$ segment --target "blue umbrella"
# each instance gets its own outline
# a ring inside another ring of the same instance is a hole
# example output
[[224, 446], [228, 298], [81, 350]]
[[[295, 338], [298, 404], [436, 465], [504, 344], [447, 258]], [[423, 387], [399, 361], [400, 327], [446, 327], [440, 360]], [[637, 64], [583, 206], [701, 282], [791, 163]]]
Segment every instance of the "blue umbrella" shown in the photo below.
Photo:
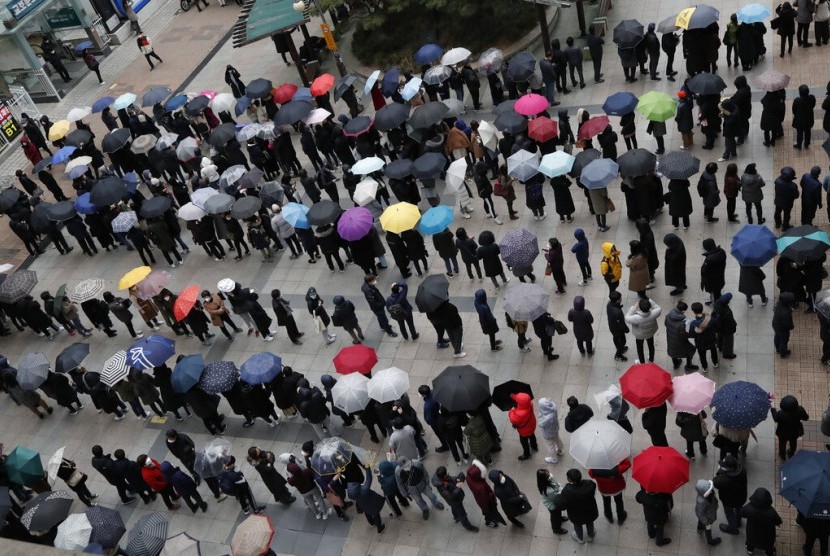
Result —
[[90, 48], [94, 46], [94, 43], [91, 41], [83, 41], [75, 46], [73, 50], [77, 53], [82, 53], [85, 49]]
[[86, 192], [78, 197], [75, 203], [75, 207], [76, 211], [80, 214], [93, 214], [98, 211], [98, 207], [91, 203], [90, 198], [90, 193]]
[[762, 388], [756, 384], [744, 381], [737, 381], [726, 384], [716, 391], [710, 404], [713, 419], [722, 426], [735, 430], [744, 430], [753, 428], [766, 419], [770, 408], [770, 401], [769, 394]]
[[296, 101], [300, 100], [311, 101], [313, 97], [312, 93], [308, 87], [300, 87], [295, 93], [292, 98], [292, 100]]
[[236, 384], [239, 379], [239, 371], [233, 362], [229, 361], [213, 361], [205, 365], [198, 387], [209, 394], [218, 394], [230, 390]]
[[139, 340], [127, 351], [127, 364], [139, 370], [143, 370], [162, 365], [171, 357], [175, 354], [175, 341], [159, 335], [153, 335]]
[[428, 64], [441, 58], [445, 52], [439, 45], [432, 43], [421, 46], [414, 56], [415, 61], [420, 64]]
[[768, 262], [773, 259], [777, 252], [775, 235], [767, 226], [747, 224], [733, 236], [731, 247], [731, 253], [738, 261], [741, 266], [758, 267], [764, 266]]
[[236, 116], [239, 116], [243, 114], [251, 104], [251, 99], [246, 96], [241, 96], [237, 101], [234, 110]]
[[52, 157], [51, 163], [53, 166], [58, 164], [62, 164], [68, 161], [71, 154], [77, 150], [77, 147], [71, 146], [65, 146], [58, 150]]
[[89, 169], [87, 165], [83, 165], [72, 168], [67, 175], [70, 179], [74, 180], [85, 174]]
[[740, 8], [737, 12], [737, 18], [740, 23], [752, 23], [761, 22], [770, 17], [772, 15], [768, 7], [758, 3], [752, 3]]
[[280, 357], [271, 353], [259, 353], [250, 357], [241, 367], [241, 379], [250, 384], [256, 385], [269, 383], [282, 373], [283, 367], [282, 362]]
[[307, 218], [309, 207], [298, 203], [289, 202], [283, 207], [282, 212], [283, 218], [289, 223], [296, 228], [306, 229], [310, 228], [310, 224]]
[[619, 166], [611, 159], [600, 158], [591, 162], [583, 168], [580, 177], [580, 181], [587, 189], [599, 189], [604, 188], [616, 178], [619, 172]]
[[802, 449], [781, 466], [780, 494], [797, 508], [801, 514], [808, 518], [830, 519], [830, 452], [809, 451]]
[[603, 111], [608, 115], [621, 116], [633, 112], [638, 103], [638, 98], [633, 94], [629, 92], [618, 92], [608, 96], [602, 107]]
[[105, 96], [95, 102], [92, 106], [92, 112], [97, 113], [102, 111], [106, 108], [111, 105], [115, 102], [115, 97]]
[[384, 96], [390, 97], [398, 90], [400, 78], [400, 73], [398, 67], [393, 67], [384, 74], [381, 84], [381, 89]]
[[183, 357], [175, 366], [171, 378], [171, 383], [174, 391], [178, 393], [185, 393], [195, 386], [199, 381], [205, 368], [205, 363], [201, 354], [196, 354]]
[[164, 105], [166, 110], [172, 111], [176, 110], [180, 108], [186, 104], [188, 100], [187, 96], [183, 94], [179, 94], [166, 101]]
[[417, 227], [424, 235], [434, 235], [446, 229], [452, 222], [454, 218], [454, 212], [453, 208], [445, 205], [440, 205], [428, 209], [422, 216]]

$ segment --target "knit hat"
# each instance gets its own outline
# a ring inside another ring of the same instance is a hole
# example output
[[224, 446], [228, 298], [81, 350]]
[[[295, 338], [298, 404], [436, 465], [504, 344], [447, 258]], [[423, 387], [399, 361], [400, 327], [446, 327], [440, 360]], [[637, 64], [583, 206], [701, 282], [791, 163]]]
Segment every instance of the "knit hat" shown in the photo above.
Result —
[[678, 98], [683, 99], [685, 99], [687, 96], [686, 92], [681, 90], [682, 91], [678, 91], [677, 94]]

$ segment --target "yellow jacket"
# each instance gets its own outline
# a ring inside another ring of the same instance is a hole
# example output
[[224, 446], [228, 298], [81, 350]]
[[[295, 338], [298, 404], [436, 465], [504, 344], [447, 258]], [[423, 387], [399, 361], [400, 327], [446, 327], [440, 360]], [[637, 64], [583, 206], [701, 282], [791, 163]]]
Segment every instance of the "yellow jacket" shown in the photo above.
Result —
[[615, 283], [620, 281], [622, 274], [622, 266], [619, 257], [620, 253], [616, 248], [614, 243], [607, 242], [602, 244], [603, 257], [601, 263], [601, 273], [608, 281]]

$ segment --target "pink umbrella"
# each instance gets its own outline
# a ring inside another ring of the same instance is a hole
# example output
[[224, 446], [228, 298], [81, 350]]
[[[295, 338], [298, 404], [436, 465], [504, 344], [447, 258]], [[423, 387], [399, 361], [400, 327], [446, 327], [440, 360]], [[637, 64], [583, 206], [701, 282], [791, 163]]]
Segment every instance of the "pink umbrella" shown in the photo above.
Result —
[[673, 392], [668, 401], [676, 411], [686, 412], [696, 414], [706, 406], [710, 404], [716, 389], [716, 383], [697, 372], [672, 378]]
[[170, 283], [171, 276], [169, 272], [156, 270], [152, 272], [143, 280], [137, 284], [138, 293], [138, 297], [145, 300], [157, 295]]
[[374, 225], [373, 217], [370, 211], [363, 207], [354, 207], [345, 211], [340, 218], [337, 227], [337, 231], [342, 238], [347, 241], [355, 241], [361, 239], [366, 236]]
[[199, 96], [203, 96], [202, 95], [207, 97], [212, 101], [218, 94], [216, 91], [206, 90], [199, 93]]
[[538, 114], [548, 109], [549, 103], [545, 97], [534, 93], [529, 93], [517, 100], [514, 106], [514, 110], [519, 114], [527, 116], [530, 116]]

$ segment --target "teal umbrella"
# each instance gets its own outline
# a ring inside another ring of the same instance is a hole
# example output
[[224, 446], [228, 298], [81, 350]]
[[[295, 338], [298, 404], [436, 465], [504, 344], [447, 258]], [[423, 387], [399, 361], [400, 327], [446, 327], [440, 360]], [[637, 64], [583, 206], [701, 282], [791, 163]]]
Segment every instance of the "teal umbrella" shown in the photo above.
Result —
[[11, 482], [23, 485], [32, 485], [42, 480], [44, 476], [44, 471], [39, 453], [23, 446], [18, 445], [8, 456], [5, 463], [8, 476]]
[[827, 233], [813, 226], [805, 225], [793, 228], [784, 233], [778, 238], [777, 243], [778, 252], [781, 256], [797, 262], [803, 262], [809, 260], [820, 260], [822, 255], [830, 248], [830, 238]]

